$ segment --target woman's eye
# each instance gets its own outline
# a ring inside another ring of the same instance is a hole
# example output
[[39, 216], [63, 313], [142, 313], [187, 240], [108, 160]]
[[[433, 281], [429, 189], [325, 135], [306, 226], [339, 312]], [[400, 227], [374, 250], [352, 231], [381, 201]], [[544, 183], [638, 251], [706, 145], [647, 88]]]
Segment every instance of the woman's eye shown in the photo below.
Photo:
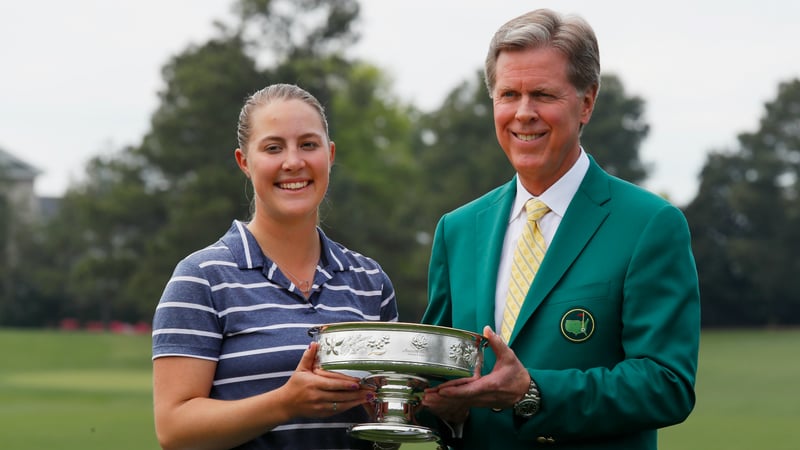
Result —
[[270, 153], [276, 153], [280, 151], [281, 149], [281, 147], [277, 145], [268, 145], [264, 150]]
[[301, 148], [308, 150], [311, 150], [316, 148], [317, 147], [317, 143], [313, 142], [307, 142], [302, 144], [301, 143]]

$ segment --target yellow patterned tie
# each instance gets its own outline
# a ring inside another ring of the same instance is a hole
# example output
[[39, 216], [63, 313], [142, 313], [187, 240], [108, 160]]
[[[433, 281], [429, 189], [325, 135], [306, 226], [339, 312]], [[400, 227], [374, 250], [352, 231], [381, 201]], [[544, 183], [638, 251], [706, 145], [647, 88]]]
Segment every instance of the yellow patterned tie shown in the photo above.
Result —
[[531, 199], [526, 202], [527, 221], [520, 237], [514, 254], [508, 291], [501, 329], [501, 336], [508, 342], [525, 298], [546, 251], [546, 242], [536, 221], [550, 211], [549, 207], [537, 199]]

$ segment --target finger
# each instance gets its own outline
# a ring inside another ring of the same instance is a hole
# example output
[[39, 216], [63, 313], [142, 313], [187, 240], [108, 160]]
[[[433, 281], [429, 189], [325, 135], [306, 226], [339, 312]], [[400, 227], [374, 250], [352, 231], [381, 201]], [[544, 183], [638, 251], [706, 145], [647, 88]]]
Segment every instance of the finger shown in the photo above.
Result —
[[316, 367], [313, 372], [317, 375], [331, 379], [335, 379], [342, 380], [359, 384], [361, 381], [361, 379], [353, 376], [333, 371], [329, 371]]
[[442, 402], [442, 396], [435, 392], [428, 392], [424, 392], [421, 400], [424, 405], [436, 404]]
[[357, 391], [338, 391], [328, 397], [333, 401], [337, 401], [340, 405], [347, 404], [351, 406], [371, 401], [375, 399], [375, 395], [373, 392]]
[[316, 358], [317, 351], [318, 345], [316, 342], [312, 342], [309, 346], [304, 352], [299, 363], [298, 362], [297, 370], [313, 371]]
[[496, 356], [497, 360], [503, 359], [503, 358], [508, 356], [509, 354], [513, 352], [501, 336], [497, 334], [487, 325], [484, 329], [484, 336], [487, 338], [489, 346]]
[[469, 405], [465, 403], [450, 400], [434, 394], [435, 395], [425, 395], [422, 400], [422, 406], [428, 409], [441, 418], [456, 423], [463, 422], [469, 409]]
[[437, 392], [441, 390], [446, 388], [458, 386], [472, 382], [476, 380], [476, 377], [465, 377], [463, 378], [459, 378], [447, 381], [434, 387], [425, 389], [425, 392]]
[[324, 391], [333, 392], [338, 391], [363, 392], [363, 396], [368, 392], [372, 392], [372, 389], [362, 386], [359, 379], [348, 377], [341, 377], [327, 376], [314, 371], [314, 375], [318, 376], [317, 382], [317, 388]]
[[321, 413], [325, 416], [335, 415], [351, 409], [357, 407], [367, 408], [368, 412], [374, 409], [374, 394], [370, 392], [366, 394], [358, 393], [353, 393], [356, 395], [338, 395], [332, 400], [324, 402], [321, 406]]
[[446, 406], [449, 402], [441, 396], [435, 394], [431, 395], [425, 394], [421, 400], [421, 403], [423, 407], [430, 409], [435, 412], [441, 412], [447, 409]]

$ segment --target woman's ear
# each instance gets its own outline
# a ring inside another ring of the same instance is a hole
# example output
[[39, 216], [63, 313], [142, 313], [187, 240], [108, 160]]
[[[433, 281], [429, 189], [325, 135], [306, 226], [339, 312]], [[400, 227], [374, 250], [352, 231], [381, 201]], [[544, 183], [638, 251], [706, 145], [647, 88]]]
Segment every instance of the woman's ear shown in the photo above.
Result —
[[239, 147], [235, 151], [235, 157], [237, 164], [247, 178], [250, 178], [250, 174], [247, 165], [247, 160], [246, 156], [243, 151]]

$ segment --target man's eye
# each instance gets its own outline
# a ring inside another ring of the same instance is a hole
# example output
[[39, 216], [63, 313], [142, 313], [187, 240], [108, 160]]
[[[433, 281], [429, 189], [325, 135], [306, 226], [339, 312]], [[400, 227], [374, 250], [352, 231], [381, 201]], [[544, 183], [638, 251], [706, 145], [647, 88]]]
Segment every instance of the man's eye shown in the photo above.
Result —
[[513, 91], [500, 91], [495, 98], [499, 101], [510, 101], [516, 98], [517, 97], [517, 93]]
[[318, 146], [316, 142], [306, 142], [301, 145], [302, 148], [308, 150], [316, 148]]

